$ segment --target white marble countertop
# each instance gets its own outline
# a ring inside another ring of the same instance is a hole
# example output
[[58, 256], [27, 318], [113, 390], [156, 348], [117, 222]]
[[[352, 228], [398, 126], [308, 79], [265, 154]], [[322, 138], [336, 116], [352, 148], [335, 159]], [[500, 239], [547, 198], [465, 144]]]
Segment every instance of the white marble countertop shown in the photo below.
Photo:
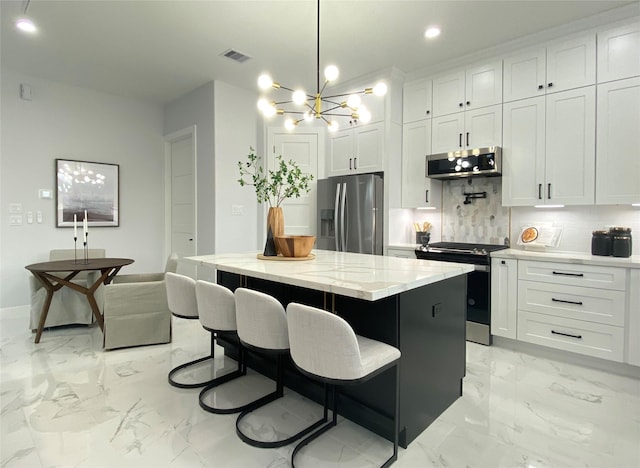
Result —
[[492, 258], [500, 258], [524, 260], [532, 260], [552, 262], [556, 261], [577, 264], [609, 266], [627, 268], [640, 268], [640, 256], [636, 255], [628, 258], [623, 258], [608, 256], [595, 256], [587, 253], [571, 252], [542, 252], [517, 249], [506, 249], [490, 253]]
[[415, 249], [421, 244], [409, 243], [401, 243], [397, 244], [390, 244], [386, 247], [391, 249], [406, 250], [415, 251]]
[[473, 271], [473, 265], [351, 253], [320, 250], [313, 250], [314, 259], [303, 261], [274, 261], [257, 259], [257, 252], [195, 256], [184, 258], [187, 262], [215, 268], [219, 270], [316, 290], [373, 301]]

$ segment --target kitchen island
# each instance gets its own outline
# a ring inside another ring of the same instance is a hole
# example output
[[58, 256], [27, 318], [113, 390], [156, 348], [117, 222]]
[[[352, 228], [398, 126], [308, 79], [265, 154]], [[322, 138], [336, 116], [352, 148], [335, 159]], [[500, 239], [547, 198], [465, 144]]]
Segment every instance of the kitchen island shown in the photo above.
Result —
[[[263, 260], [257, 258], [257, 252], [189, 257], [186, 261], [217, 269], [217, 282], [230, 288], [245, 287], [271, 294], [284, 304], [298, 302], [332, 311], [347, 320], [358, 334], [398, 347], [402, 353], [400, 368], [400, 445], [405, 447], [461, 395], [465, 366], [466, 274], [473, 270], [472, 265], [339, 252], [315, 250], [313, 259], [301, 261]], [[340, 414], [391, 440], [394, 382], [393, 370], [381, 374], [362, 385], [341, 390]], [[290, 365], [285, 375], [285, 382], [287, 386], [317, 401], [321, 400], [322, 390], [319, 385], [303, 377]], [[273, 362], [253, 355], [248, 366], [273, 377]], [[226, 353], [233, 357], [237, 357], [237, 342], [220, 339]]]

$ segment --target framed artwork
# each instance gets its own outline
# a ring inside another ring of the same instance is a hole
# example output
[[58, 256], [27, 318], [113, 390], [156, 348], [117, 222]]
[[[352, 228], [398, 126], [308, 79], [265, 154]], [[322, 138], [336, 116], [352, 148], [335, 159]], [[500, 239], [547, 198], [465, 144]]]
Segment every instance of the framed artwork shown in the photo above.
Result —
[[78, 223], [84, 223], [85, 210], [87, 214], [87, 226], [119, 227], [119, 165], [93, 162], [61, 159], [56, 159], [56, 193], [57, 227], [74, 227], [74, 214]]

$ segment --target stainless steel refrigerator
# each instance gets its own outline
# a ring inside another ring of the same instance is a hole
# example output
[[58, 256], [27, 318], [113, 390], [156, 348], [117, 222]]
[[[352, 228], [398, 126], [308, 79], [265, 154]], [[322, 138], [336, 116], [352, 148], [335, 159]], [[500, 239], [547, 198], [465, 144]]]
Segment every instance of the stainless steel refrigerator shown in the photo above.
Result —
[[320, 249], [382, 255], [383, 251], [383, 179], [382, 174], [373, 173], [329, 178], [318, 181], [317, 187], [318, 215], [316, 248]]

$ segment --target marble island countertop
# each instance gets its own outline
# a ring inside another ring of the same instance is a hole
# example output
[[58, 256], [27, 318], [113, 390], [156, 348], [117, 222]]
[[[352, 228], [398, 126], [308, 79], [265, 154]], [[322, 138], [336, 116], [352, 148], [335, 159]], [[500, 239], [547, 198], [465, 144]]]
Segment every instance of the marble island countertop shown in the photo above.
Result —
[[517, 249], [511, 248], [490, 253], [492, 258], [499, 258], [525, 260], [532, 260], [552, 262], [557, 261], [578, 264], [591, 265], [610, 266], [626, 268], [640, 268], [640, 256], [637, 255], [626, 258], [622, 258], [609, 256], [597, 256], [586, 253], [574, 252], [548, 251], [540, 251]]
[[303, 261], [274, 261], [257, 259], [257, 252], [209, 255], [186, 257], [185, 261], [203, 266], [209, 266], [222, 271], [348, 296], [373, 301], [473, 271], [473, 265], [351, 253], [320, 250], [313, 250], [314, 259]]

